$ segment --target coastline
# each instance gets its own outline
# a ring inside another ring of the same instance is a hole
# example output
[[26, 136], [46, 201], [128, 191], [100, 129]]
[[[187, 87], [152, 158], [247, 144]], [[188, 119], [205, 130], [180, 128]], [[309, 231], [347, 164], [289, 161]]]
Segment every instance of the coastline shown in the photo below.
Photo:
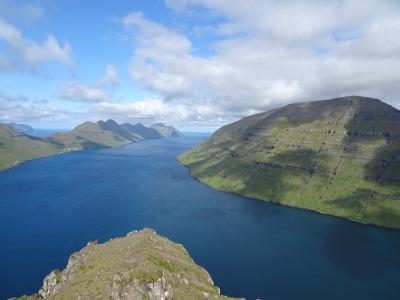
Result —
[[330, 214], [322, 211], [319, 211], [307, 208], [288, 204], [266, 199], [252, 197], [242, 194], [214, 187], [205, 183], [199, 178], [193, 175], [192, 174], [190, 168], [179, 160], [176, 156], [176, 161], [183, 166], [188, 170], [188, 174], [194, 179], [203, 185], [218, 191], [238, 196], [245, 198], [249, 200], [257, 201], [261, 201], [276, 205], [284, 206], [290, 208], [297, 209], [314, 213], [331, 217], [336, 218], [350, 222], [366, 226], [371, 226], [377, 228], [393, 231], [399, 232], [400, 228], [391, 227], [372, 223], [363, 222], [358, 220], [352, 219], [337, 215]]
[[30, 161], [38, 160], [51, 157], [73, 153], [83, 151], [98, 150], [102, 149], [119, 148], [128, 145], [133, 144], [138, 142], [133, 142], [131, 143], [124, 144], [116, 147], [101, 147], [94, 149], [79, 149], [67, 151], [63, 151], [52, 154], [51, 155], [39, 156], [35, 158], [28, 159], [19, 161], [13, 165], [10, 166], [3, 169], [0, 169], [0, 173], [8, 171], [18, 167], [19, 166]]
[[[15, 164], [3, 169], [0, 169], [0, 173], [8, 171], [13, 169], [27, 162], [55, 156], [78, 152], [83, 151], [97, 150], [106, 149], [116, 149], [129, 145], [151, 140], [152, 139], [143, 139], [145, 140], [141, 140], [124, 144], [114, 147], [110, 147], [106, 146], [97, 148], [85, 149], [85, 148], [73, 150], [65, 151], [58, 152], [51, 155], [40, 156], [35, 158], [24, 160], [19, 161]], [[172, 138], [170, 137], [164, 137], [163, 139]]]

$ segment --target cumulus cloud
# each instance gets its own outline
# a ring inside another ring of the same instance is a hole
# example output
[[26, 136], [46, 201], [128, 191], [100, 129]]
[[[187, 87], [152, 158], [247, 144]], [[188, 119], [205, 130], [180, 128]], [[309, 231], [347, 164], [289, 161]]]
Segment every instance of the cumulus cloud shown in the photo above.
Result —
[[92, 106], [90, 113], [91, 115], [108, 116], [121, 121], [125, 121], [146, 120], [150, 122], [154, 122], [159, 121], [171, 123], [185, 123], [200, 124], [205, 121], [209, 124], [220, 125], [227, 120], [223, 112], [210, 105], [204, 105], [204, 104], [188, 106], [188, 105], [166, 102], [158, 98], [151, 98], [127, 103], [102, 103]]
[[99, 87], [87, 85], [77, 81], [73, 81], [66, 84], [62, 85], [59, 97], [64, 100], [70, 101], [87, 102], [91, 102], [106, 101], [112, 99], [112, 94], [109, 92]]
[[[199, 106], [210, 107], [228, 120], [295, 101], [314, 100], [356, 94], [380, 98], [396, 105], [400, 88], [400, 38], [400, 5], [398, 1], [351, 0], [339, 1], [281, 1], [253, 0], [238, 2], [219, 0], [166, 0], [166, 4], [182, 18], [194, 17], [190, 12], [199, 7], [208, 10], [210, 21], [204, 33], [213, 34], [213, 53], [206, 56], [195, 48], [189, 37], [178, 31], [147, 19], [141, 12], [133, 12], [120, 20], [136, 42], [130, 65], [131, 75], [141, 86], [154, 92], [167, 103], [188, 108]], [[215, 117], [210, 111], [210, 120]], [[207, 113], [201, 116], [207, 120]]]
[[0, 40], [4, 41], [7, 46], [6, 51], [0, 54], [0, 71], [9, 71], [31, 69], [35, 69], [37, 66], [50, 61], [55, 61], [68, 66], [72, 66], [74, 63], [72, 57], [72, 52], [71, 47], [66, 41], [62, 47], [53, 35], [49, 35], [45, 41], [41, 44], [24, 37], [22, 33], [15, 27], [11, 24], [1, 19], [0, 20]]
[[[166, 60], [171, 61], [181, 56], [183, 63], [191, 50], [191, 42], [185, 37], [146, 19], [141, 12], [135, 12], [126, 16], [121, 20], [124, 27], [134, 33], [139, 46], [134, 56], [131, 60], [130, 68], [131, 74], [143, 87], [153, 91], [159, 92], [167, 99], [181, 98], [186, 97], [192, 94], [192, 87], [190, 82], [185, 78], [183, 73], [178, 70], [171, 70], [179, 66], [175, 63], [170, 65], [171, 69], [166, 70], [160, 60]], [[166, 57], [162, 58], [163, 54]]]
[[60, 99], [69, 101], [84, 102], [89, 102], [87, 103], [110, 101], [113, 97], [113, 95], [109, 88], [119, 84], [118, 74], [116, 68], [112, 65], [108, 65], [105, 74], [99, 79], [97, 83], [93, 84], [87, 84], [77, 81], [73, 81], [62, 85], [60, 91], [59, 95]]
[[55, 122], [62, 121], [67, 119], [68, 112], [56, 106], [45, 104], [47, 103], [36, 104], [32, 101], [26, 97], [22, 96], [17, 97], [6, 94], [0, 91], [0, 122], [30, 122], [34, 121], [49, 122]]

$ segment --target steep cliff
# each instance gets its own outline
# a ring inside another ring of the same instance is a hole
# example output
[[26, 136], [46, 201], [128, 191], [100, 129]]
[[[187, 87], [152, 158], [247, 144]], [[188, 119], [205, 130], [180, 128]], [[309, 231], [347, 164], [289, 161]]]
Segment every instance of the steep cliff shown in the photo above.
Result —
[[233, 192], [258, 199], [278, 202], [286, 205], [304, 208], [364, 222], [394, 228], [400, 228], [400, 111], [379, 100], [365, 97], [351, 96], [327, 100], [291, 104], [281, 108], [247, 117], [220, 129], [205, 142], [178, 158], [181, 162], [189, 167], [191, 174], [203, 182], [217, 189]]

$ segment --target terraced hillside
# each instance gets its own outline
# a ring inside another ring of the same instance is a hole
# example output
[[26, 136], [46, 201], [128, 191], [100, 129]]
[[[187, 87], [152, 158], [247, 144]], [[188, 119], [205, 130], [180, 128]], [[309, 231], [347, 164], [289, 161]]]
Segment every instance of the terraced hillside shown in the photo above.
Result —
[[207, 271], [196, 265], [182, 245], [173, 242], [156, 234], [153, 230], [145, 229], [138, 232], [131, 232], [126, 237], [114, 239], [102, 244], [90, 243], [84, 248], [70, 257], [67, 266], [63, 271], [55, 270], [44, 279], [43, 286], [35, 296], [23, 296], [17, 299], [133, 299], [142, 300], [149, 299], [153, 300], [190, 299], [234, 299], [220, 295], [219, 289], [215, 286]]
[[205, 142], [177, 158], [184, 164], [188, 166], [192, 175], [201, 181], [217, 189], [233, 192], [253, 198], [281, 203], [286, 205], [309, 209], [362, 222], [400, 229], [400, 111], [376, 99], [354, 96], [321, 101], [291, 104], [279, 109], [247, 117], [220, 129]]

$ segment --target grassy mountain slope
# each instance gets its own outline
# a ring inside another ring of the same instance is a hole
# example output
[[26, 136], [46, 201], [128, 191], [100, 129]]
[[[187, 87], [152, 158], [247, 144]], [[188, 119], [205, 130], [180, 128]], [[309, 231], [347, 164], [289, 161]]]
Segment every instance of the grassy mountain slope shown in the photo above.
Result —
[[110, 147], [117, 147], [134, 142], [134, 141], [125, 130], [112, 120], [108, 120], [107, 122], [99, 121], [97, 123], [91, 122], [86, 122], [76, 127], [72, 130], [68, 132], [54, 134], [51, 139], [74, 150]]
[[152, 128], [159, 132], [162, 136], [166, 138], [171, 137], [177, 137], [181, 135], [181, 133], [175, 128], [174, 127], [165, 125], [161, 123], [156, 123], [150, 126], [150, 128]]
[[126, 237], [114, 239], [102, 244], [90, 243], [84, 248], [70, 257], [66, 268], [62, 271], [56, 270], [50, 273], [44, 280], [44, 284], [37, 295], [20, 297], [20, 299], [136, 299], [163, 299], [167, 300], [174, 299], [234, 299], [219, 295], [219, 289], [214, 285], [210, 276], [204, 269], [196, 265], [182, 245], [173, 242], [156, 234], [153, 230], [145, 229], [138, 232], [131, 232]]
[[159, 132], [154, 129], [150, 127], [147, 127], [140, 123], [138, 123], [134, 125], [127, 123], [125, 123], [121, 125], [121, 126], [133, 134], [134, 134], [143, 140], [154, 139], [158, 139], [163, 137]]
[[26, 124], [10, 123], [3, 124], [13, 128], [18, 132], [23, 133], [28, 133], [28, 134], [34, 130], [32, 127]]
[[17, 165], [24, 161], [36, 158], [49, 156], [61, 153], [86, 149], [118, 147], [128, 144], [143, 140], [164, 138], [164, 136], [154, 129], [140, 124], [132, 125], [128, 123], [120, 125], [111, 119], [106, 121], [88, 122], [79, 125], [69, 132], [57, 133], [48, 138], [39, 138], [20, 133], [11, 127], [0, 124], [0, 170], [8, 169]]
[[250, 116], [222, 128], [215, 133], [204, 143], [177, 158], [189, 167], [191, 174], [203, 182], [217, 189], [233, 192], [254, 198], [277, 202], [287, 205], [309, 209], [368, 223], [400, 229], [400, 111], [376, 99], [354, 96], [328, 100], [293, 104], [264, 113]]
[[53, 155], [64, 151], [63, 147], [59, 144], [42, 139], [19, 133], [14, 128], [0, 124], [0, 170], [11, 168], [27, 160]]

